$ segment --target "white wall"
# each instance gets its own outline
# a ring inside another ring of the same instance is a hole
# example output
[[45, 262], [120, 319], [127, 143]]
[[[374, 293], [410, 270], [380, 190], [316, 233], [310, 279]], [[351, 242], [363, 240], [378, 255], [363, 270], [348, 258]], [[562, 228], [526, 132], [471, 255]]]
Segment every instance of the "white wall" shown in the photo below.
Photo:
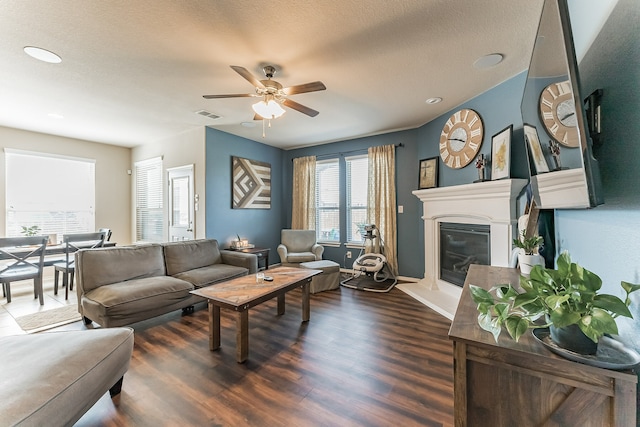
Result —
[[[194, 192], [199, 195], [199, 210], [195, 212], [195, 238], [205, 238], [205, 205], [205, 127], [199, 127], [166, 139], [149, 144], [142, 145], [132, 149], [131, 168], [135, 162], [161, 156], [163, 157], [164, 176], [167, 177], [166, 169], [194, 164]], [[164, 191], [164, 227], [165, 239], [168, 239], [168, 229], [167, 192]], [[135, 212], [132, 210], [132, 219], [131, 240], [135, 241]], [[131, 198], [134, 198], [133, 181], [131, 187]]]
[[[131, 244], [131, 178], [126, 171], [131, 168], [131, 149], [122, 147], [10, 128], [0, 126], [0, 235], [6, 235], [5, 159], [4, 154], [4, 148], [9, 148], [62, 155], [95, 159], [96, 211], [95, 228], [110, 228], [113, 232], [111, 240], [120, 244]], [[46, 179], [46, 174], [54, 174], [56, 171], [43, 171], [42, 179]]]

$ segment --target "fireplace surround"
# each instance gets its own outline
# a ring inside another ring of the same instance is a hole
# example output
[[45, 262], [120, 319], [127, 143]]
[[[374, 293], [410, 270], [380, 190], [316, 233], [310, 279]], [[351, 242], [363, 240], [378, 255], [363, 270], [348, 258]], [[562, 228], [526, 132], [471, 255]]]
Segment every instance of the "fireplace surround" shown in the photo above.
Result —
[[424, 276], [419, 282], [398, 286], [403, 290], [446, 317], [452, 320], [460, 298], [461, 288], [448, 282], [440, 277], [440, 235], [440, 223], [450, 223], [488, 225], [490, 232], [490, 265], [505, 267], [509, 266], [513, 239], [515, 238], [517, 222], [517, 199], [528, 180], [523, 179], [506, 179], [412, 191], [423, 204], [422, 218], [424, 222], [424, 259], [425, 267]]

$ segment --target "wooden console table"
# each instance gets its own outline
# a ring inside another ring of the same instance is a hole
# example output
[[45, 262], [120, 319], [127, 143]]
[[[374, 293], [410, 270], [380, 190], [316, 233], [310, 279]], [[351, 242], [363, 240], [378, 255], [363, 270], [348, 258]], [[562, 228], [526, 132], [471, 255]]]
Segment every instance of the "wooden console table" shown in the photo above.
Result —
[[524, 334], [517, 343], [504, 331], [496, 344], [492, 334], [481, 329], [477, 323], [477, 309], [470, 295], [469, 283], [488, 289], [497, 284], [510, 283], [516, 287], [519, 282], [519, 271], [511, 268], [471, 265], [468, 272], [456, 314], [449, 332], [449, 337], [454, 343], [454, 405], [456, 426], [582, 426], [636, 426], [636, 389], [637, 377], [633, 371], [616, 371], [589, 366], [565, 359], [550, 352], [529, 333]]

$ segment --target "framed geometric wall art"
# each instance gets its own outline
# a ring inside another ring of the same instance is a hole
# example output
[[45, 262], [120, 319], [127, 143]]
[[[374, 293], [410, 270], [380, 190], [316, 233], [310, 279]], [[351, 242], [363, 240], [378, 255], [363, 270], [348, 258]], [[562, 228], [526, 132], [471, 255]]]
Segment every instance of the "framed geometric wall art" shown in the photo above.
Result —
[[270, 209], [271, 195], [271, 166], [269, 163], [232, 156], [232, 209]]

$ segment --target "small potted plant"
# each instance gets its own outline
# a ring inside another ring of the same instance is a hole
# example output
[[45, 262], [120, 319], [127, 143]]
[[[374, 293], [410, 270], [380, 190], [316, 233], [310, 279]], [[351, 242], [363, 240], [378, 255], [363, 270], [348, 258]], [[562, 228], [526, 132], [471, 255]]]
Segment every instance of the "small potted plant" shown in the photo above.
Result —
[[[628, 308], [630, 301], [629, 295], [640, 289], [640, 285], [621, 281], [621, 286], [626, 294], [624, 301], [617, 296], [599, 293], [602, 283], [599, 276], [571, 261], [569, 254], [565, 250], [557, 260], [557, 270], [534, 266], [529, 277], [521, 275], [519, 284], [524, 291], [520, 293], [510, 285], [497, 285], [489, 291], [470, 284], [471, 295], [479, 310], [478, 322], [481, 328], [492, 333], [497, 342], [503, 325], [512, 338], [517, 341], [530, 328], [549, 328], [552, 340], [561, 347], [581, 354], [594, 354], [597, 349], [597, 342], [605, 334], [617, 334], [618, 330], [615, 318], [621, 316], [633, 318]], [[571, 340], [575, 337], [583, 338], [582, 342], [578, 343], [562, 341], [568, 335]], [[589, 344], [585, 349], [582, 344]]]
[[544, 240], [541, 236], [537, 235], [529, 237], [530, 238], [525, 237], [525, 231], [522, 231], [520, 237], [513, 240], [513, 245], [521, 249], [518, 255], [518, 261], [521, 273], [526, 275], [530, 273], [534, 265], [544, 265], [544, 260], [540, 254], [539, 256], [539, 248], [542, 244]]
[[35, 225], [29, 227], [25, 226], [21, 226], [22, 229], [20, 233], [27, 237], [32, 236], [37, 236], [40, 232], [41, 230], [39, 226]]

